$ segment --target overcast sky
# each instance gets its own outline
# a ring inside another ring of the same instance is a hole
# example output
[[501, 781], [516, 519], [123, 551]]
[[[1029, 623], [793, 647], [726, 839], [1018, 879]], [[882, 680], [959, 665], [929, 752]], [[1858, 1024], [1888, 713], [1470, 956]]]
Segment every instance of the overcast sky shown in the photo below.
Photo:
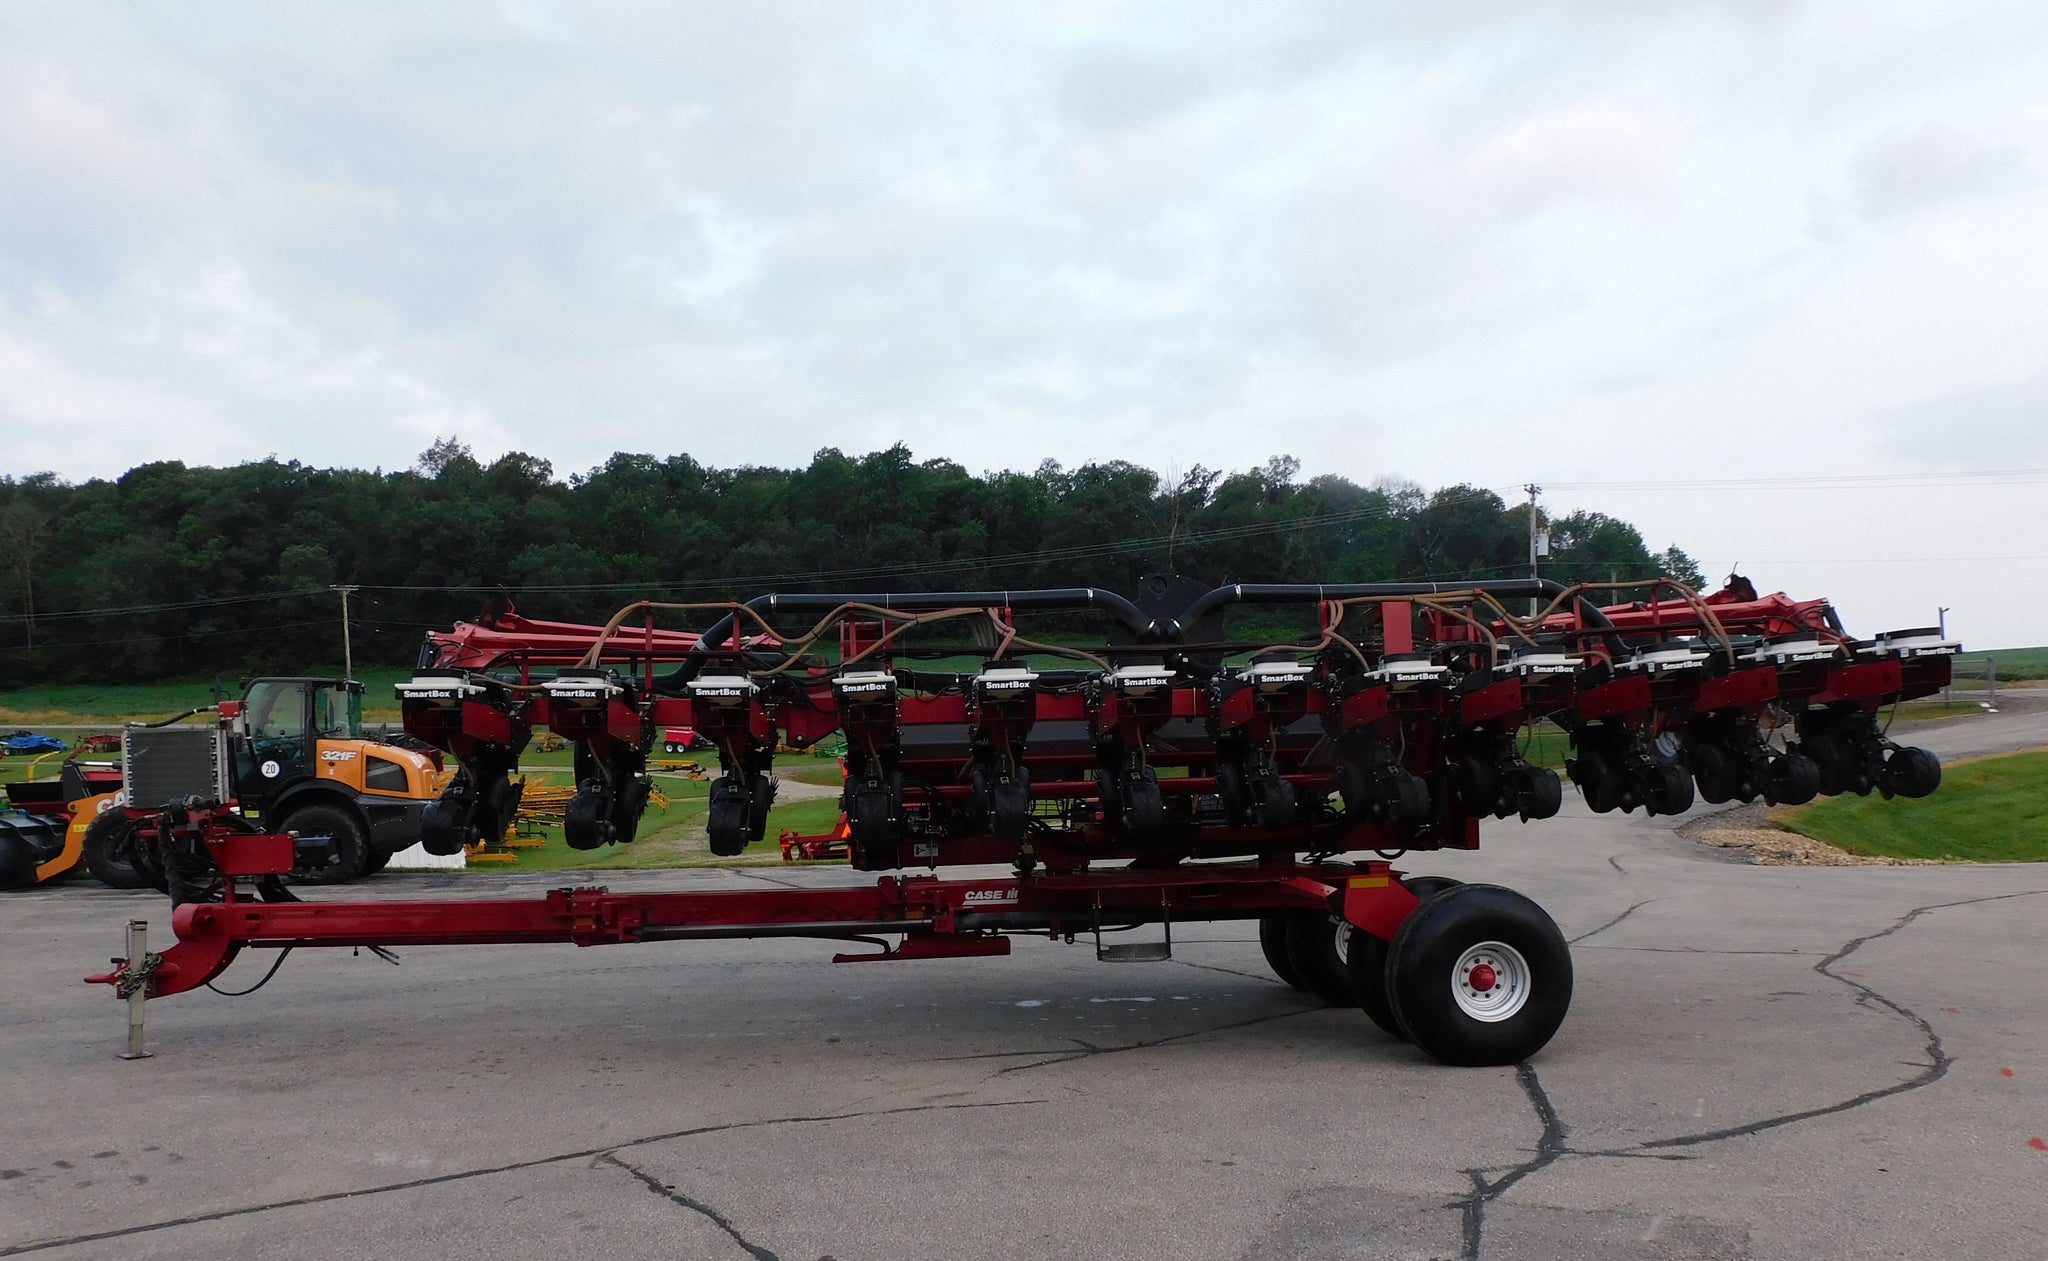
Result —
[[0, 9], [0, 473], [111, 476], [148, 459], [224, 465], [271, 455], [321, 465], [408, 467], [435, 436], [458, 435], [484, 459], [523, 449], [569, 475], [625, 448], [728, 464], [801, 464], [822, 445], [860, 452], [899, 442], [979, 471], [1098, 460], [1241, 468], [1290, 452], [1313, 474], [1544, 489], [1548, 508], [1606, 510], [1691, 553], [1716, 578], [1737, 562], [1765, 588], [1834, 596], [1858, 632], [1927, 623], [1947, 604], [1951, 629], [1981, 648], [2048, 640], [2048, 5], [1724, 2], [1719, 4], [603, 5], [21, 4]]

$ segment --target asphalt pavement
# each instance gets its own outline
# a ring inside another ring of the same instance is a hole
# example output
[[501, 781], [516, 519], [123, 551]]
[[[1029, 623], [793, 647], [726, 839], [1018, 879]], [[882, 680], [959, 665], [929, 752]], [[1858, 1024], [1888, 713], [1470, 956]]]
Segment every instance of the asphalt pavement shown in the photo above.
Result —
[[[1270, 977], [1248, 924], [1181, 925], [1170, 963], [1098, 964], [1089, 946], [1020, 939], [1011, 958], [833, 966], [829, 944], [784, 941], [407, 949], [399, 967], [346, 951], [296, 952], [267, 987], [240, 999], [199, 992], [150, 1003], [151, 1060], [121, 1061], [122, 1005], [78, 979], [118, 950], [129, 917], [165, 932], [162, 899], [77, 885], [7, 895], [0, 905], [0, 1255], [58, 1258], [496, 1258], [587, 1253], [613, 1258], [1585, 1258], [2048, 1257], [2048, 865], [1804, 868], [1751, 866], [1675, 835], [1681, 820], [1592, 816], [1571, 799], [1555, 821], [1489, 826], [1481, 852], [1416, 857], [1411, 869], [1512, 885], [1545, 904], [1575, 943], [1575, 1005], [1559, 1037], [1521, 1068], [1446, 1069], [1376, 1032], [1359, 1012], [1321, 1007]], [[537, 893], [563, 877], [468, 873], [388, 877], [320, 897], [440, 897]], [[612, 887], [721, 888], [869, 880], [843, 869], [614, 873]], [[1943, 754], [2048, 744], [2048, 719], [2035, 712], [1913, 732]], [[254, 984], [270, 958], [252, 951], [221, 980], [224, 989]]]

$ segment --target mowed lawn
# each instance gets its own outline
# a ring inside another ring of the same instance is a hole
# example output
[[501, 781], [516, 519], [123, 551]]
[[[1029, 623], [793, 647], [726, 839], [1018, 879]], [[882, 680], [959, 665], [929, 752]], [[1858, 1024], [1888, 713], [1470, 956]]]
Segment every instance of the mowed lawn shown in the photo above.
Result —
[[1942, 785], [1931, 797], [1917, 799], [1845, 796], [1827, 799], [1774, 816], [1779, 825], [1854, 853], [1884, 857], [1992, 862], [2048, 861], [2048, 750], [1971, 761], [1945, 767]]

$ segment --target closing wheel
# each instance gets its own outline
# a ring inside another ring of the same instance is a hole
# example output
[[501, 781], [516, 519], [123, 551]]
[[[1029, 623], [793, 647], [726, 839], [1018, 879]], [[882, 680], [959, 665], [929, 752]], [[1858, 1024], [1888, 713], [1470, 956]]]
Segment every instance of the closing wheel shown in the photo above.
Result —
[[1349, 924], [1323, 913], [1301, 912], [1289, 917], [1286, 940], [1289, 958], [1295, 972], [1307, 990], [1333, 1005], [1343, 1007], [1359, 1006], [1359, 999], [1352, 986], [1346, 960], [1349, 944], [1359, 936]]
[[1925, 797], [1933, 793], [1941, 783], [1942, 769], [1938, 758], [1926, 749], [1915, 747], [1901, 747], [1893, 750], [1884, 763], [1881, 783], [1884, 791], [1911, 799]]
[[1277, 977], [1289, 987], [1298, 991], [1305, 990], [1306, 986], [1295, 969], [1288, 952], [1287, 941], [1288, 924], [1291, 917], [1284, 913], [1270, 913], [1259, 919], [1259, 941], [1265, 959]]
[[1517, 797], [1517, 805], [1524, 820], [1551, 818], [1557, 814], [1562, 805], [1562, 784], [1556, 772], [1547, 768], [1530, 766], [1521, 769]]
[[1734, 798], [1741, 789], [1741, 768], [1734, 756], [1719, 744], [1702, 741], [1692, 745], [1688, 753], [1688, 760], [1701, 799], [1711, 804], [1722, 804]]
[[83, 856], [89, 872], [97, 879], [115, 889], [138, 889], [152, 886], [152, 881], [137, 852], [138, 840], [133, 820], [118, 806], [101, 814], [87, 827], [83, 837]]
[[1455, 775], [1456, 789], [1461, 807], [1466, 814], [1477, 817], [1494, 814], [1500, 794], [1500, 779], [1495, 767], [1490, 759], [1476, 755], [1463, 758], [1458, 764]]
[[1805, 735], [1798, 750], [1816, 765], [1819, 772], [1818, 795], [1835, 796], [1850, 792], [1855, 786], [1857, 768], [1855, 756], [1847, 741], [1834, 733], [1818, 732]]
[[1427, 820], [1431, 807], [1428, 784], [1423, 778], [1401, 767], [1391, 767], [1381, 776], [1385, 794], [1384, 799], [1387, 822], [1399, 827], [1419, 825]]
[[1389, 948], [1386, 972], [1394, 1014], [1409, 1038], [1424, 1052], [1445, 1063], [1464, 1066], [1497, 1066], [1521, 1062], [1543, 1047], [1563, 1023], [1570, 1001], [1574, 976], [1568, 946], [1552, 919], [1530, 899], [1500, 886], [1474, 884], [1449, 888], [1423, 901], [1403, 923]]
[[[1348, 972], [1360, 1007], [1376, 1026], [1395, 1039], [1405, 1040], [1406, 1036], [1394, 1013], [1388, 993], [1386, 966], [1389, 944], [1370, 934], [1354, 929], [1349, 939], [1346, 959]], [[1419, 899], [1426, 899], [1444, 890], [1462, 884], [1457, 879], [1443, 876], [1412, 876], [1402, 878], [1401, 884]]]
[[716, 856], [729, 857], [743, 853], [751, 838], [754, 805], [741, 782], [734, 774], [729, 773], [714, 779], [709, 796], [706, 825], [709, 847]]
[[1814, 762], [1798, 753], [1785, 753], [1771, 759], [1767, 774], [1768, 796], [1772, 804], [1785, 805], [1800, 805], [1813, 800], [1820, 790], [1822, 773]]
[[579, 850], [595, 850], [611, 839], [607, 825], [608, 799], [600, 780], [585, 780], [564, 810], [563, 830], [565, 843]]
[[1671, 815], [1683, 813], [1694, 805], [1694, 781], [1681, 765], [1660, 763], [1649, 768], [1647, 777], [1648, 783], [1647, 804], [1649, 813]]
[[420, 827], [420, 843], [429, 854], [448, 856], [463, 852], [467, 845], [473, 800], [459, 784], [450, 787], [441, 797], [427, 803], [422, 813]]
[[1588, 806], [1597, 813], [1611, 812], [1620, 806], [1626, 785], [1624, 772], [1617, 758], [1601, 748], [1587, 747], [1576, 751], [1576, 756], [1567, 763], [1573, 780], [1581, 788]]
[[294, 878], [308, 883], [337, 884], [352, 881], [362, 874], [369, 858], [370, 847], [366, 829], [352, 813], [338, 806], [314, 804], [289, 811], [276, 825], [280, 831], [296, 832], [302, 838], [331, 837], [337, 861], [330, 865], [294, 871]]

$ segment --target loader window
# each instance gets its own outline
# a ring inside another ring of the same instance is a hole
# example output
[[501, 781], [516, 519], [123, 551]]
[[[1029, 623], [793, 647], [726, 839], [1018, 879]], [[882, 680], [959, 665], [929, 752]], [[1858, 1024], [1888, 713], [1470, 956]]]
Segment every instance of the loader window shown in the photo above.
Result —
[[303, 685], [289, 681], [258, 680], [250, 684], [244, 696], [247, 739], [237, 742], [236, 764], [237, 792], [245, 805], [260, 805], [275, 789], [312, 773], [306, 726], [308, 694]]
[[340, 687], [322, 688], [315, 698], [314, 715], [318, 735], [325, 738], [361, 738], [361, 698], [359, 693]]
[[245, 699], [248, 729], [251, 737], [302, 737], [304, 718], [301, 693], [297, 689], [272, 683], [259, 682], [251, 686]]

